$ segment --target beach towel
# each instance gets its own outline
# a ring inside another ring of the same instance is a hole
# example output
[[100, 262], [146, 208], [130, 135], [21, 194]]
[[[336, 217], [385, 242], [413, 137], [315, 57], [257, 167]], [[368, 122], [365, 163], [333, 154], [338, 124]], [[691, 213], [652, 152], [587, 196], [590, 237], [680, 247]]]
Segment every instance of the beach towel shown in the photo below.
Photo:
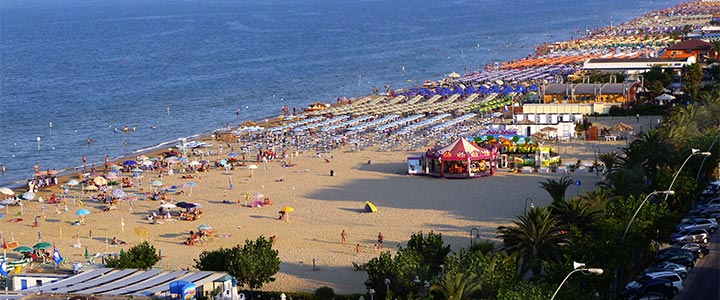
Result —
[[12, 218], [14, 219], [10, 219], [9, 222], [16, 223], [24, 221], [23, 218]]

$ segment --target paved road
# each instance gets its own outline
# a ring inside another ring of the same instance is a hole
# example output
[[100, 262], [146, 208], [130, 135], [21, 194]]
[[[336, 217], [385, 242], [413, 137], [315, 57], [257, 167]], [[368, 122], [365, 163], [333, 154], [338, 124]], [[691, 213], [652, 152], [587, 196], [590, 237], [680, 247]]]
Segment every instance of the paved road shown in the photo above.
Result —
[[720, 230], [712, 235], [708, 247], [710, 251], [709, 255], [702, 259], [698, 260], [695, 267], [684, 281], [684, 289], [673, 299], [680, 300], [692, 300], [715, 299], [720, 299]]

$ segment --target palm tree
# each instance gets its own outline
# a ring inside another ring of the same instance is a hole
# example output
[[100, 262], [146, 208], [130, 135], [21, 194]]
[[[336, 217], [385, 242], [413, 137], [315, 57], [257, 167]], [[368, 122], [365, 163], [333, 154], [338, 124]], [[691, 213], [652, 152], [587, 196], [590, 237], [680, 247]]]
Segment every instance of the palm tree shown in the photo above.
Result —
[[583, 201], [579, 199], [571, 199], [573, 200], [558, 202], [554, 202], [550, 207], [550, 211], [555, 218], [557, 219], [560, 226], [564, 226], [568, 228], [576, 227], [582, 231], [598, 221], [600, 217], [601, 211], [594, 210], [591, 203]]
[[711, 46], [711, 50], [712, 50], [714, 54], [714, 57], [717, 61], [719, 54], [720, 56], [720, 39], [712, 39], [710, 40]]
[[518, 216], [518, 220], [513, 221], [514, 225], [509, 227], [503, 226], [498, 227], [498, 237], [503, 241], [499, 248], [510, 255], [516, 255], [518, 259], [518, 268], [519, 274], [523, 275], [532, 270], [532, 276], [540, 274], [543, 261], [552, 262], [561, 262], [563, 258], [562, 245], [568, 242], [566, 237], [563, 233], [567, 228], [559, 225], [557, 221], [546, 208], [542, 207], [530, 209], [527, 215]]
[[648, 189], [647, 180], [647, 176], [643, 167], [636, 164], [637, 165], [620, 168], [607, 176], [603, 182], [599, 182], [598, 187], [609, 189], [614, 196], [638, 195], [644, 192]]
[[614, 152], [609, 152], [607, 153], [603, 153], [598, 156], [598, 160], [602, 162], [605, 167], [604, 169], [603, 176], [606, 176], [611, 173], [617, 168], [620, 163], [620, 159], [618, 154]]
[[430, 287], [430, 291], [442, 295], [441, 299], [450, 300], [460, 300], [471, 299], [471, 296], [481, 290], [482, 284], [477, 275], [470, 272], [463, 272], [461, 273], [448, 273], [443, 276]]
[[549, 179], [545, 182], [540, 182], [541, 188], [548, 192], [552, 198], [553, 202], [564, 201], [566, 192], [569, 187], [574, 183], [567, 175], [563, 175], [558, 182], [553, 179]]

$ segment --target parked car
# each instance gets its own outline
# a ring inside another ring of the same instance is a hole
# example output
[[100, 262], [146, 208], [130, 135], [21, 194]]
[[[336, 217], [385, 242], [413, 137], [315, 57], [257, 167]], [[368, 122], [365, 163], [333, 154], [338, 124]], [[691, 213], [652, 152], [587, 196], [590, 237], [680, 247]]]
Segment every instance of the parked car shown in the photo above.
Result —
[[652, 279], [665, 279], [671, 281], [675, 290], [675, 294], [683, 289], [683, 280], [676, 272], [672, 271], [662, 271], [658, 272], [652, 272], [639, 275], [635, 278], [636, 279], [625, 286], [629, 289], [636, 285], [641, 284], [645, 281]]
[[666, 262], [670, 262], [679, 264], [686, 267], [688, 271], [691, 271], [695, 264], [696, 259], [692, 254], [687, 251], [667, 251], [663, 253], [656, 256], [655, 262], [657, 263]]
[[701, 245], [697, 243], [677, 243], [673, 245], [670, 247], [684, 250], [688, 250], [694, 254], [696, 258], [701, 259], [708, 255], [710, 251], [708, 247]]
[[720, 222], [720, 208], [707, 208], [709, 209], [704, 209], [700, 211], [692, 213], [690, 213], [685, 217], [688, 218], [697, 218], [714, 219], [717, 221], [715, 222]]
[[704, 229], [691, 229], [687, 230], [683, 230], [674, 234], [670, 238], [671, 242], [675, 243], [682, 242], [698, 242], [706, 244], [709, 242], [709, 233]]
[[[720, 204], [698, 204], [690, 210], [687, 212], [690, 214], [696, 214], [704, 210], [720, 210]], [[712, 201], [716, 200], [720, 201], [720, 199], [715, 199]]]
[[688, 270], [686, 267], [676, 263], [668, 262], [660, 262], [651, 267], [645, 269], [643, 273], [650, 273], [666, 271], [671, 271], [676, 273], [683, 279], [687, 278]]
[[676, 226], [676, 230], [678, 231], [696, 229], [706, 229], [709, 233], [713, 233], [717, 230], [718, 226], [717, 221], [713, 219], [701, 218], [691, 218], [685, 220], [681, 223]]
[[672, 299], [667, 297], [661, 293], [655, 292], [647, 292], [649, 293], [644, 293], [643, 295], [636, 299], [637, 300], [665, 300]]
[[632, 300], [636, 300], [642, 298], [644, 294], [649, 293], [659, 293], [663, 295], [669, 299], [673, 299], [677, 292], [671, 281], [666, 279], [649, 279], [641, 282], [633, 281], [634, 284], [628, 287], [623, 291], [621, 295], [623, 299]]
[[714, 181], [716, 182], [712, 182], [701, 191], [701, 197], [706, 197], [706, 198], [710, 197], [714, 195], [720, 195], [720, 181]]

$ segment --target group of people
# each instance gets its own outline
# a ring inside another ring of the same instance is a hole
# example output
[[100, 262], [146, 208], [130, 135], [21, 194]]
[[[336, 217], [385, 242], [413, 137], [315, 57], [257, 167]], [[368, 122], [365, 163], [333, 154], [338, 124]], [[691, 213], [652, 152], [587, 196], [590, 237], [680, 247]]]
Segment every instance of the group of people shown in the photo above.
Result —
[[[378, 250], [384, 248], [384, 236], [381, 231], [380, 233], [379, 231], [377, 238], [377, 242], [374, 246], [374, 250]], [[340, 234], [341, 238], [341, 244], [345, 246], [347, 239], [347, 232], [343, 229]], [[358, 242], [355, 247], [355, 250], [356, 254], [359, 254], [361, 250], [361, 246]]]

